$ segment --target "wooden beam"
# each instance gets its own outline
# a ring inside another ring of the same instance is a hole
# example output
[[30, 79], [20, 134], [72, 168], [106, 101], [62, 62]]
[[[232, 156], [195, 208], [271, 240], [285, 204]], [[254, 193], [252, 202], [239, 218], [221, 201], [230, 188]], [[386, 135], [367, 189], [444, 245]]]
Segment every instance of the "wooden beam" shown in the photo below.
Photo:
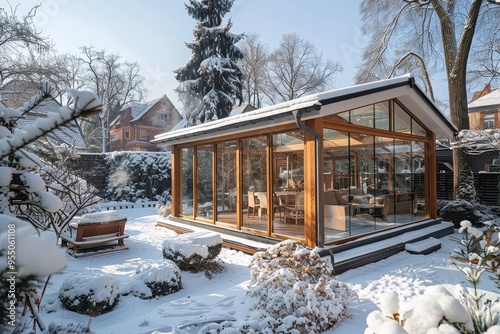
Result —
[[431, 132], [429, 133], [431, 141], [426, 145], [427, 149], [427, 152], [425, 160], [425, 168], [427, 172], [425, 173], [426, 183], [426, 189], [425, 193], [426, 201], [425, 203], [426, 215], [428, 215], [432, 218], [437, 218], [437, 174], [436, 166], [437, 168], [436, 157], [436, 135]]
[[[323, 185], [318, 183], [320, 179], [316, 172], [316, 163], [322, 163], [322, 159], [316, 155], [316, 141], [315, 137], [305, 132], [304, 159], [304, 217], [304, 230], [305, 244], [309, 247], [313, 248], [317, 246], [318, 241], [317, 234], [318, 229], [317, 222], [318, 213], [316, 204], [319, 199], [317, 197], [317, 189]], [[323, 130], [322, 121], [319, 117], [315, 119], [306, 121], [304, 124], [322, 136]]]
[[180, 207], [182, 203], [181, 197], [182, 193], [181, 174], [181, 168], [182, 164], [181, 157], [181, 151], [178, 146], [171, 146], [171, 190], [172, 194], [171, 203], [172, 204], [171, 213], [174, 216], [179, 216], [180, 212], [181, 212]]

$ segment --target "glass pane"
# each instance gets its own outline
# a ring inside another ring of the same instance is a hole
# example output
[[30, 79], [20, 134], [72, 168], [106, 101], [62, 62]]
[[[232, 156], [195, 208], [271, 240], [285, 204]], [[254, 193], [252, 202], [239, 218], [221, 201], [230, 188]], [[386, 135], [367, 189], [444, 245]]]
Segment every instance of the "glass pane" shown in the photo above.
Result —
[[242, 139], [241, 143], [242, 147], [242, 160], [243, 194], [243, 226], [249, 228], [263, 231], [267, 231], [266, 205], [267, 201], [267, 195], [266, 191], [267, 183], [267, 173], [266, 169], [267, 163], [266, 155], [267, 145], [267, 136], [258, 136], [256, 137]]
[[324, 239], [327, 243], [349, 235], [350, 223], [350, 207], [348, 190], [339, 190], [350, 184], [349, 168], [349, 137], [348, 133], [329, 129], [324, 129], [323, 161], [324, 161], [323, 187], [324, 191], [323, 195], [324, 213]]
[[182, 203], [181, 208], [181, 214], [191, 216], [193, 216], [193, 148], [183, 148], [181, 152], [182, 169], [181, 170], [181, 184], [182, 182], [181, 191], [181, 199]]
[[364, 107], [352, 110], [351, 109], [350, 116], [350, 121], [352, 124], [373, 128], [374, 126], [374, 108], [373, 104], [368, 106]]
[[412, 134], [422, 136], [428, 137], [428, 132], [416, 121], [413, 118], [412, 123]]
[[216, 171], [217, 179], [217, 221], [228, 223], [236, 225], [237, 221], [236, 208], [236, 199], [237, 201], [236, 182], [237, 177], [236, 170], [236, 151], [237, 145], [236, 141], [231, 141], [217, 144], [217, 167]]
[[375, 122], [374, 120], [375, 125], [374, 127], [378, 129], [386, 130], [390, 130], [389, 113], [389, 101], [384, 102], [378, 103], [374, 105], [374, 114]]
[[389, 102], [383, 102], [356, 109], [350, 110], [350, 122], [353, 124], [367, 127], [380, 129], [385, 130], [389, 130]]
[[213, 219], [213, 186], [212, 163], [212, 145], [197, 146], [197, 216], [200, 217], [211, 220]]
[[394, 115], [393, 117], [394, 127], [393, 127], [395, 132], [407, 133], [410, 134], [411, 132], [411, 123], [412, 119], [411, 117], [398, 103], [394, 102]]
[[273, 195], [273, 211], [272, 209], [273, 232], [282, 235], [286, 235], [300, 238], [304, 238], [304, 209], [303, 205], [304, 171], [304, 159], [303, 155], [304, 145], [304, 136], [302, 131], [292, 131], [273, 135]]

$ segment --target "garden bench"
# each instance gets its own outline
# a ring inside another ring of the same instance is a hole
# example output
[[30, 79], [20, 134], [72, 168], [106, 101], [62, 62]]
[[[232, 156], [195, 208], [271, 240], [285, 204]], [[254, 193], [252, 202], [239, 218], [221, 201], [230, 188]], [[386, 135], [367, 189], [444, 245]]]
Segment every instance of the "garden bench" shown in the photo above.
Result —
[[127, 218], [119, 215], [114, 211], [94, 213], [84, 215], [70, 223], [65, 231], [61, 235], [61, 246], [66, 246], [70, 255], [77, 257], [92, 255], [113, 251], [129, 249], [124, 244], [124, 239], [130, 237], [124, 231]]

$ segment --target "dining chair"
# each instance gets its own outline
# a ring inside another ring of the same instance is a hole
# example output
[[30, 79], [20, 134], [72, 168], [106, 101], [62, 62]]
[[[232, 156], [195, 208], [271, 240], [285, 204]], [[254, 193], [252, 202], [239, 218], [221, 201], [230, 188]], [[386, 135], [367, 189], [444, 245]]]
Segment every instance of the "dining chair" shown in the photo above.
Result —
[[295, 223], [298, 224], [299, 220], [304, 220], [304, 193], [302, 192], [297, 192], [295, 196], [295, 204], [286, 206], [286, 213], [285, 222], [287, 219], [291, 219], [295, 220]]
[[254, 192], [250, 192], [250, 190], [247, 194], [248, 196], [247, 200], [248, 202], [247, 217], [249, 217], [250, 209], [252, 209], [252, 219], [255, 215], [255, 210], [260, 210], [260, 203], [258, 203], [256, 202], [256, 198]]

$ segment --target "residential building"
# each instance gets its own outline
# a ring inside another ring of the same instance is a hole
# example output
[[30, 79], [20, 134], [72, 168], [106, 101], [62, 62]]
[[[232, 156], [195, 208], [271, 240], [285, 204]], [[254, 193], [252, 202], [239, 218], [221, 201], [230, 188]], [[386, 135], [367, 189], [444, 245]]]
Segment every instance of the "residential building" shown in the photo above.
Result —
[[120, 111], [120, 115], [111, 122], [110, 127], [110, 151], [157, 151], [156, 145], [149, 142], [158, 134], [169, 131], [181, 121], [182, 117], [178, 111], [167, 96], [163, 95], [162, 97], [146, 103], [132, 103], [128, 105]]
[[499, 118], [500, 114], [500, 88], [496, 88], [492, 89], [489, 83], [488, 83], [483, 90], [476, 92], [468, 105], [469, 119], [469, 123], [470, 129], [477, 130], [500, 128], [500, 122]]

